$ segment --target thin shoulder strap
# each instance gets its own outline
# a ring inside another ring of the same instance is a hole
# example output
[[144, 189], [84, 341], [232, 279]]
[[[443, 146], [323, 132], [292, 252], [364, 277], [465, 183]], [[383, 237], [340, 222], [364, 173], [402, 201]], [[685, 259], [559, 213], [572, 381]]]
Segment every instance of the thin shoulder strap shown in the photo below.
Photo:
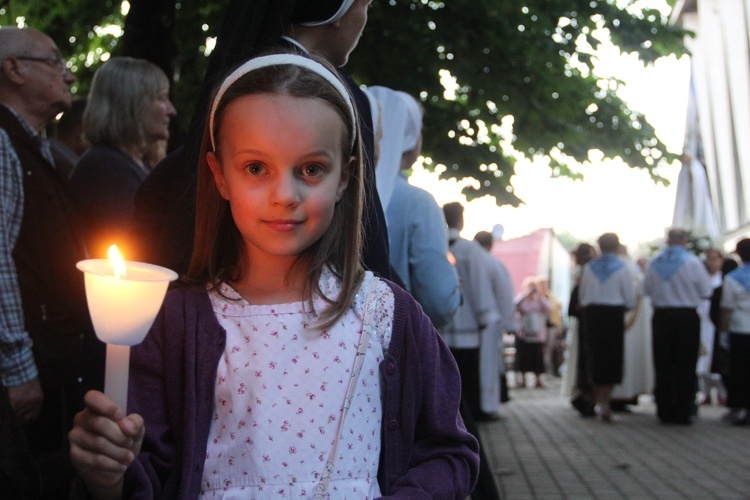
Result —
[[374, 320], [375, 308], [374, 294], [378, 286], [378, 279], [370, 277], [368, 285], [365, 303], [363, 325], [355, 357], [353, 369], [351, 373], [343, 406], [342, 406], [337, 435], [333, 442], [321, 481], [316, 487], [315, 500], [328, 498], [328, 489], [331, 475], [333, 471], [338, 445], [342, 436], [344, 421], [354, 395], [358, 382], [370, 339], [374, 333]]

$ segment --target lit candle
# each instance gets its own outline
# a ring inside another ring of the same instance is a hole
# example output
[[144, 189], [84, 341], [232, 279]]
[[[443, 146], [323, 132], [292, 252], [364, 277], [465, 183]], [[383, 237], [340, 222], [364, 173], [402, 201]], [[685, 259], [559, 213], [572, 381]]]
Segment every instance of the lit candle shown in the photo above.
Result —
[[162, 304], [169, 282], [177, 279], [177, 274], [167, 268], [139, 262], [124, 261], [114, 245], [109, 250], [109, 259], [91, 259], [78, 262], [76, 267], [84, 272], [85, 286], [88, 306], [93, 325], [98, 338], [107, 344], [105, 379], [105, 394], [126, 413], [130, 346], [136, 345], [142, 341], [150, 328]]

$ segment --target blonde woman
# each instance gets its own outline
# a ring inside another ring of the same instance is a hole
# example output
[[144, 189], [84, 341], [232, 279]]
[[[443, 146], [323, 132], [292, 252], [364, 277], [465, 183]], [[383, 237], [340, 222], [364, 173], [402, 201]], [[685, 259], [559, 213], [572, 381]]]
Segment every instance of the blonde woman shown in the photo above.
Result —
[[152, 167], [148, 162], [148, 156], [157, 142], [168, 139], [170, 121], [177, 113], [169, 97], [169, 80], [160, 68], [145, 60], [126, 57], [115, 57], [106, 62], [95, 72], [83, 118], [84, 133], [92, 146], [79, 160], [71, 176], [71, 184], [88, 225], [87, 238], [92, 256], [105, 256], [107, 247], [113, 243], [127, 244], [127, 232], [132, 222], [136, 192]]

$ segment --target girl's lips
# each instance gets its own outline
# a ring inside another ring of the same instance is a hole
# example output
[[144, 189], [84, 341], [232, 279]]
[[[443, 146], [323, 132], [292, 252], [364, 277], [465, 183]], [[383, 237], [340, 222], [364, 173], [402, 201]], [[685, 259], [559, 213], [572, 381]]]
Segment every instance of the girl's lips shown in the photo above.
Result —
[[302, 223], [301, 221], [288, 219], [281, 219], [279, 220], [272, 220], [266, 221], [266, 224], [273, 229], [280, 231], [290, 231], [294, 229]]

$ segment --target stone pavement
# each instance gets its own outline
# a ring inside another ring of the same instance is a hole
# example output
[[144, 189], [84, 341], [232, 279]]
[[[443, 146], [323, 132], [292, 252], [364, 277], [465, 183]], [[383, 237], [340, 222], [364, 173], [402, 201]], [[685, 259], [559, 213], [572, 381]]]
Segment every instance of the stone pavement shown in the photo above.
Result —
[[502, 405], [501, 420], [480, 423], [480, 433], [503, 500], [550, 499], [678, 499], [750, 499], [750, 426], [735, 427], [721, 420], [725, 407], [701, 405], [698, 418], [692, 426], [663, 426], [655, 417], [655, 407], [650, 397], [642, 396], [638, 405], [630, 407], [631, 413], [615, 413], [615, 422], [608, 424], [598, 419], [582, 418], [560, 394], [560, 379], [546, 377], [546, 389], [510, 388], [511, 401]]

